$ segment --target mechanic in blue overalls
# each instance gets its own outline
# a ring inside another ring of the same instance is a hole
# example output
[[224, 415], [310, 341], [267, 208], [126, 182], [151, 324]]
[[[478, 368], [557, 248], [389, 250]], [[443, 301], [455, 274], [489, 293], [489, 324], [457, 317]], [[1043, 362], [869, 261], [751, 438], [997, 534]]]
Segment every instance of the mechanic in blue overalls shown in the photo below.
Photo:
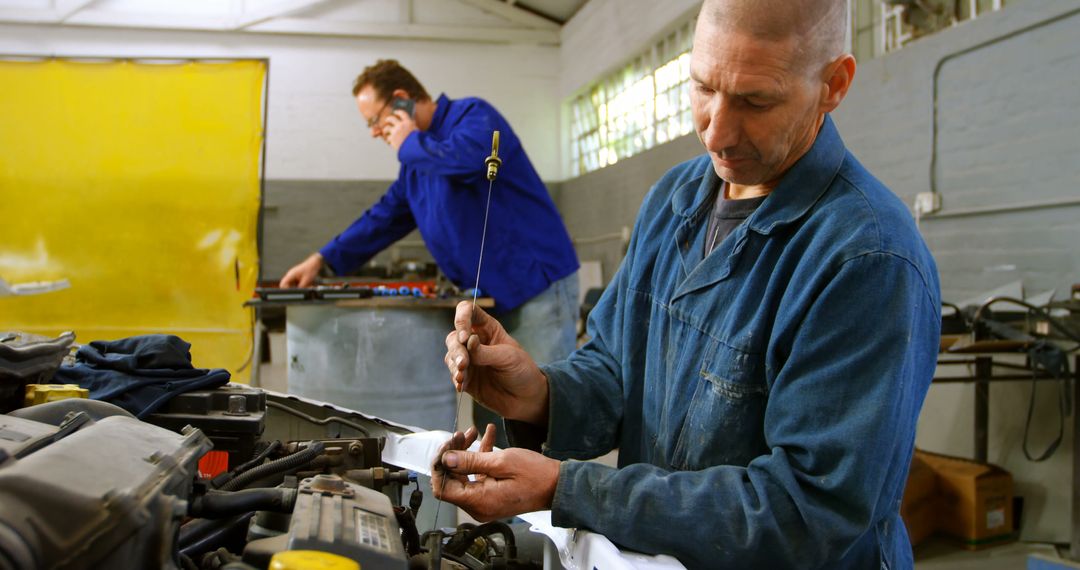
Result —
[[[541, 363], [562, 359], [575, 349], [579, 264], [568, 233], [545, 186], [507, 120], [489, 103], [479, 98], [450, 99], [444, 94], [433, 100], [418, 80], [395, 60], [381, 60], [365, 69], [354, 82], [352, 93], [373, 137], [382, 139], [398, 154], [400, 173], [384, 195], [357, 220], [318, 251], [289, 270], [280, 282], [281, 287], [311, 287], [325, 264], [338, 275], [352, 272], [385, 248], [417, 228], [442, 272], [457, 286], [470, 289], [475, 283], [488, 189], [484, 159], [490, 152], [493, 131], [500, 131], [500, 156], [503, 160], [496, 189], [492, 192], [487, 234], [493, 239], [487, 244], [478, 288], [495, 300], [494, 312], [513, 337]], [[494, 413], [474, 405], [475, 425], [502, 424]], [[506, 446], [501, 432], [498, 441]]]

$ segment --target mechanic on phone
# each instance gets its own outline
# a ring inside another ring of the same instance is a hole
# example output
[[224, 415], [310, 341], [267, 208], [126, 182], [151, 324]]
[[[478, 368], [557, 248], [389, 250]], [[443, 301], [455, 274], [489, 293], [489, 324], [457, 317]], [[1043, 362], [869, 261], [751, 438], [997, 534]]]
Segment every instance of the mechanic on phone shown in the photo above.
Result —
[[[382, 139], [398, 154], [400, 173], [384, 195], [356, 221], [317, 252], [289, 270], [280, 282], [281, 287], [310, 287], [325, 264], [338, 275], [351, 272], [390, 245], [417, 228], [442, 272], [461, 289], [475, 285], [488, 189], [484, 159], [490, 154], [493, 131], [499, 131], [502, 165], [491, 196], [488, 239], [478, 288], [495, 301], [494, 313], [521, 344], [541, 363], [562, 359], [575, 348], [578, 293], [578, 261], [568, 233], [547, 190], [510, 125], [492, 105], [479, 98], [450, 99], [444, 94], [433, 100], [418, 80], [395, 60], [381, 60], [366, 68], [355, 80], [352, 93], [373, 137]], [[493, 413], [475, 405], [476, 425], [502, 424]], [[505, 437], [500, 433], [497, 442], [505, 448]]]

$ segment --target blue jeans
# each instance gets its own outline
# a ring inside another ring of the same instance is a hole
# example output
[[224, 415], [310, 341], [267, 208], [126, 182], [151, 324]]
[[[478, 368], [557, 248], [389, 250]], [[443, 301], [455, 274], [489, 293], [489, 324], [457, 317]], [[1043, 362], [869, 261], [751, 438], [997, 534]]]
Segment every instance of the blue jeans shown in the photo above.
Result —
[[[553, 283], [545, 290], [522, 305], [497, 317], [505, 329], [530, 355], [540, 365], [565, 359], [576, 347], [579, 287], [578, 273], [576, 271], [570, 275]], [[497, 430], [496, 445], [504, 448], [508, 446], [502, 420], [497, 414], [474, 402], [473, 413], [474, 424], [481, 430], [488, 423], [495, 423]]]

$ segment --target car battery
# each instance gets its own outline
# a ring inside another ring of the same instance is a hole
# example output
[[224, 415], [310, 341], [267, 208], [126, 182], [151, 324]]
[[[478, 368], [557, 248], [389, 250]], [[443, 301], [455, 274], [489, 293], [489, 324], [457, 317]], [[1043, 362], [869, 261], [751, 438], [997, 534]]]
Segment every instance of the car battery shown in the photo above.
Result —
[[226, 452], [228, 456], [227, 468], [231, 469], [253, 458], [256, 444], [265, 428], [266, 394], [263, 390], [235, 384], [230, 384], [216, 389], [193, 391], [177, 395], [157, 412], [145, 418], [146, 422], [177, 432], [190, 425], [202, 431], [211, 441], [216, 452]]

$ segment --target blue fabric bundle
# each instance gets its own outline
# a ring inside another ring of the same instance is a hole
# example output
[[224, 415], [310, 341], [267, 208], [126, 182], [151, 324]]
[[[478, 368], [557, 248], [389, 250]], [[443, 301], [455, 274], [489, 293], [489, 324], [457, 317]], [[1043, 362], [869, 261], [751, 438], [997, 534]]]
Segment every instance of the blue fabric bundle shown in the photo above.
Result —
[[138, 336], [111, 341], [94, 341], [77, 350], [75, 366], [59, 368], [54, 377], [54, 382], [76, 384], [89, 390], [90, 398], [109, 402], [121, 407], [140, 418], [151, 414], [177, 395], [189, 391], [214, 388], [228, 383], [231, 374], [225, 369], [201, 369], [192, 367], [189, 343], [174, 335], [155, 334]]

